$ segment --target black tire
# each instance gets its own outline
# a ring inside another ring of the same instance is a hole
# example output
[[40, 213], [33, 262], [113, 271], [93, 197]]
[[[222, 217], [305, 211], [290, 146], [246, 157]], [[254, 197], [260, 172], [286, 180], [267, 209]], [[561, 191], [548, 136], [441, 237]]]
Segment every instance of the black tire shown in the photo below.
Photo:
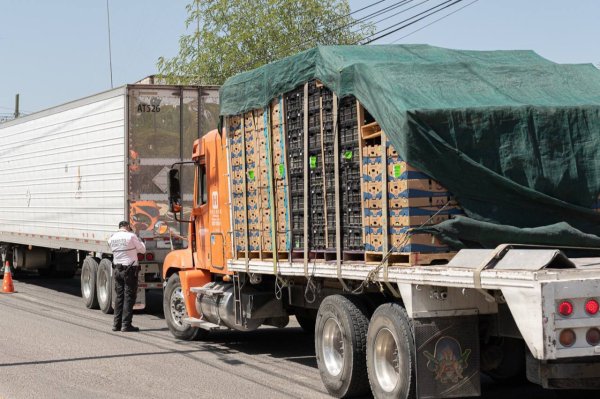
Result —
[[412, 330], [412, 324], [405, 309], [397, 303], [386, 303], [378, 307], [372, 316], [369, 326], [367, 338], [367, 364], [369, 380], [374, 398], [396, 398], [407, 399], [416, 397], [415, 360], [414, 336]]
[[106, 314], [111, 314], [114, 312], [113, 305], [113, 289], [112, 266], [112, 262], [108, 259], [102, 259], [98, 266], [96, 278], [96, 295], [99, 307], [102, 312]]
[[98, 302], [96, 294], [96, 281], [98, 265], [98, 259], [87, 256], [83, 262], [80, 280], [81, 284], [81, 291], [85, 306], [90, 309], [98, 309]]
[[316, 320], [317, 314], [316, 316], [316, 311], [313, 311], [305, 309], [298, 309], [295, 313], [295, 317], [303, 331], [307, 334], [314, 335], [315, 331]]
[[482, 346], [481, 351], [481, 359], [482, 371], [489, 376], [496, 382], [508, 383], [521, 382], [526, 380], [525, 363], [525, 354], [526, 348], [523, 340], [514, 338], [502, 337], [498, 337], [493, 339], [487, 344]]
[[207, 335], [208, 331], [193, 327], [185, 323], [181, 322], [181, 318], [187, 317], [187, 313], [181, 292], [181, 284], [179, 276], [175, 273], [169, 277], [163, 296], [163, 309], [166, 322], [170, 331], [175, 338], [188, 341], [200, 339]]
[[[316, 319], [315, 334], [315, 348], [318, 367], [323, 383], [330, 394], [339, 398], [345, 398], [366, 395], [369, 391], [369, 387], [366, 366], [366, 339], [368, 327], [367, 311], [363, 303], [355, 296], [332, 295], [325, 298], [319, 308]], [[336, 347], [338, 342], [342, 343], [341, 347]]]

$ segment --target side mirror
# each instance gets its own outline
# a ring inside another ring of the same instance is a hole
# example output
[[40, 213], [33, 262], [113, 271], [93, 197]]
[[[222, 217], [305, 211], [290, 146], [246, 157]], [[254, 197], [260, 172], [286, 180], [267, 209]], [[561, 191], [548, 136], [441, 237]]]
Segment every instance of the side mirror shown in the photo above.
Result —
[[169, 211], [173, 213], [178, 213], [182, 210], [181, 201], [181, 193], [179, 177], [179, 169], [170, 169], [168, 173], [168, 181], [169, 203]]

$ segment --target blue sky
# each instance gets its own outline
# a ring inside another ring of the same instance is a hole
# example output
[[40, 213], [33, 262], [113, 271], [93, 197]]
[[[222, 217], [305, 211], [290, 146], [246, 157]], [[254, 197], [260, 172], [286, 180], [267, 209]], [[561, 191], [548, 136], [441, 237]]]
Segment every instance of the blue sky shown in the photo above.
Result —
[[[23, 0], [0, 0], [0, 115], [12, 112], [15, 93], [20, 93], [22, 111], [33, 112], [102, 91], [110, 88], [105, 0], [61, 0], [45, 1]], [[532, 49], [552, 61], [564, 63], [600, 63], [600, 24], [597, 20], [600, 15], [600, 0], [480, 0], [466, 8], [408, 37], [401, 39], [396, 43], [425, 43], [445, 47], [467, 49]], [[189, 0], [110, 0], [112, 39], [113, 79], [115, 87], [126, 83], [130, 83], [156, 72], [156, 61], [159, 56], [172, 56], [177, 54], [179, 37], [184, 33], [185, 7]], [[382, 39], [379, 43], [390, 43], [446, 13], [442, 12], [432, 18]], [[418, 8], [378, 24], [378, 28], [383, 29], [415, 12]], [[375, 1], [350, 0], [351, 7], [354, 11]], [[355, 15], [359, 16], [394, 2], [387, 1]], [[456, 9], [474, 0], [464, 0]], [[436, 5], [437, 0], [422, 6]], [[418, 4], [424, 0], [417, 0], [412, 4]]]

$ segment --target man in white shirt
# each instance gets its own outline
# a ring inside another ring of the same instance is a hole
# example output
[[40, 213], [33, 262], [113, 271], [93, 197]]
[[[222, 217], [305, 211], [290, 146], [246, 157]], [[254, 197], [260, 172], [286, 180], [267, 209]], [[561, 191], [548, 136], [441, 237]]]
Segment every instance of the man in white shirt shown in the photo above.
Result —
[[119, 223], [119, 231], [111, 236], [108, 242], [113, 254], [113, 273], [116, 295], [114, 315], [113, 331], [134, 332], [139, 331], [139, 328], [132, 325], [133, 309], [136, 299], [138, 283], [139, 266], [137, 255], [139, 253], [143, 254], [147, 251], [144, 244], [132, 231], [128, 221], [123, 221]]

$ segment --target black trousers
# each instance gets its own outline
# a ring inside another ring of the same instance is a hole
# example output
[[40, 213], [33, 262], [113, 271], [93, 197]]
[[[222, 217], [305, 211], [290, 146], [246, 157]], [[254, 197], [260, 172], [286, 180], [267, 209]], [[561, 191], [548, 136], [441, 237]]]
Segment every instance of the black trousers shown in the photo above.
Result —
[[116, 296], [114, 314], [114, 327], [126, 327], [131, 326], [133, 314], [133, 308], [136, 301], [136, 297], [138, 285], [139, 266], [124, 266], [116, 265], [113, 270], [114, 282]]

